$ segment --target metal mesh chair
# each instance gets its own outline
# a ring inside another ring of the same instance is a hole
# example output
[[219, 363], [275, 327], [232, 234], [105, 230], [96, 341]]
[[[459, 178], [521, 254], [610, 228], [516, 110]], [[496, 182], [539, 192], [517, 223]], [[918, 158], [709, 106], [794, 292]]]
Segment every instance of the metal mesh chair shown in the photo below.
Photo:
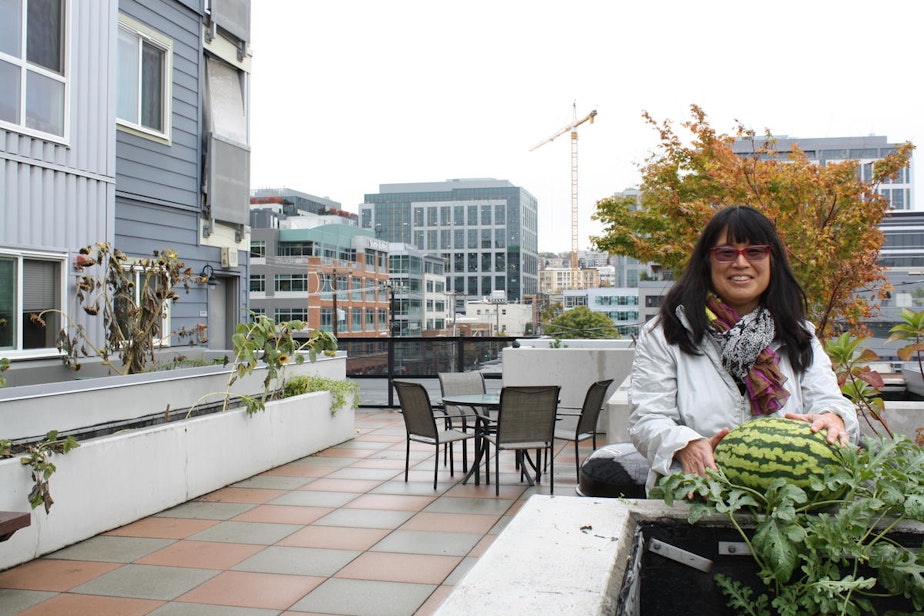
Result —
[[[484, 394], [487, 390], [482, 372], [442, 372], [438, 374], [442, 397], [455, 394]], [[473, 430], [476, 423], [475, 417], [476, 411], [471, 407], [445, 404], [444, 409], [453, 427], [466, 431]]]
[[449, 447], [450, 476], [454, 476], [454, 467], [452, 443], [462, 440], [463, 446], [463, 472], [467, 471], [467, 440], [475, 437], [475, 433], [469, 433], [438, 425], [427, 392], [423, 385], [411, 382], [393, 381], [398, 395], [407, 433], [407, 439], [405, 473], [405, 481], [408, 481], [410, 450], [411, 441], [426, 443], [435, 446], [436, 452], [434, 463], [434, 490], [437, 489], [439, 458], [439, 446], [446, 443]]
[[[507, 386], [502, 388], [495, 433], [484, 435], [485, 441], [494, 447], [498, 455], [501, 450], [516, 450], [522, 478], [527, 469], [528, 456], [522, 453], [536, 448], [537, 458], [533, 467], [536, 473], [536, 482], [540, 481], [542, 465], [542, 452], [545, 451], [549, 462], [550, 493], [554, 493], [554, 458], [551, 451], [554, 443], [554, 427], [560, 391], [560, 386]], [[499, 460], [495, 460], [495, 494], [499, 496]], [[485, 455], [486, 473], [490, 474], [489, 465], [490, 450]]]
[[614, 380], [610, 379], [595, 382], [588, 388], [580, 413], [558, 412], [558, 418], [578, 417], [576, 425], [571, 426], [567, 425], [561, 426], [556, 425], [553, 438], [574, 442], [576, 471], [578, 483], [580, 479], [579, 443], [589, 438], [593, 438], [593, 450], [597, 450], [597, 443], [596, 439], [598, 418], [606, 399], [606, 392]]

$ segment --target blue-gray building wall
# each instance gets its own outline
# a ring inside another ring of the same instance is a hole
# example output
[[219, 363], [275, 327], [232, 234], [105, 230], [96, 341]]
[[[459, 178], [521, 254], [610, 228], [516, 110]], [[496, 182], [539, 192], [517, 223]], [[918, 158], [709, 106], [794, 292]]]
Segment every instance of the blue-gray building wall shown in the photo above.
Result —
[[[172, 42], [171, 126], [169, 142], [120, 127], [116, 137], [116, 180], [115, 245], [131, 256], [146, 256], [157, 250], [172, 248], [197, 274], [205, 264], [219, 262], [218, 248], [201, 245], [199, 239], [202, 175], [202, 112], [204, 80], [202, 36], [204, 17], [200, 2], [180, 0], [119, 0], [120, 13], [161, 34]], [[204, 320], [200, 315], [207, 309], [208, 289], [205, 285], [192, 284], [188, 293], [178, 289], [180, 298], [171, 308], [171, 329], [192, 328]]]
[[[98, 241], [112, 242], [114, 235], [115, 171], [114, 147], [115, 143], [114, 83], [110, 71], [112, 50], [116, 47], [117, 0], [99, 0], [92, 2], [71, 2], [67, 5], [70, 16], [65, 36], [67, 58], [69, 99], [65, 109], [67, 134], [60, 140], [30, 136], [27, 131], [0, 128], [0, 252], [42, 251], [62, 260], [64, 281], [63, 308], [81, 322], [86, 320], [74, 309], [74, 278], [70, 266], [79, 248]], [[99, 328], [84, 322], [91, 336], [99, 335]], [[6, 356], [16, 358], [16, 352], [4, 352]]]

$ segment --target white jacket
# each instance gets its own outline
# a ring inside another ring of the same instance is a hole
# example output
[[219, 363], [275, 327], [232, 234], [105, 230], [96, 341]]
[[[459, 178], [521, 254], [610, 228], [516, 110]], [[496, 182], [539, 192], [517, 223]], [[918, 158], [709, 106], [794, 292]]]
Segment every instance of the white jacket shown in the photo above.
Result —
[[[643, 326], [637, 341], [628, 396], [629, 408], [629, 435], [634, 445], [652, 464], [647, 487], [651, 488], [659, 476], [681, 471], [681, 466], [673, 460], [674, 454], [693, 440], [710, 437], [726, 427], [732, 428], [752, 418], [749, 398], [742, 394], [732, 376], [722, 367], [720, 346], [706, 334], [700, 346], [703, 355], [696, 356], [682, 353], [679, 347], [667, 343], [663, 330], [654, 319]], [[784, 407], [773, 414], [834, 412], [842, 418], [853, 442], [858, 439], [859, 427], [855, 406], [840, 391], [830, 360], [814, 333], [814, 326], [806, 324], [812, 334], [813, 363], [801, 375], [794, 371], [785, 352], [781, 353], [780, 372], [788, 378], [783, 387], [791, 394]], [[776, 340], [772, 346], [774, 352], [780, 349]]]

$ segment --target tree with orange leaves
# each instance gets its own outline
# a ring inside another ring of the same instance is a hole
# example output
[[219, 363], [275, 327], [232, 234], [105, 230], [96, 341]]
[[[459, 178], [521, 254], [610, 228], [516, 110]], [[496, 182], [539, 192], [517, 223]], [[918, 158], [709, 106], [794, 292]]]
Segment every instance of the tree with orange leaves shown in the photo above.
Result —
[[[599, 200], [593, 218], [604, 223], [604, 234], [590, 238], [597, 249], [632, 257], [680, 273], [702, 228], [718, 208], [734, 205], [751, 205], [773, 220], [788, 249], [793, 271], [808, 296], [808, 318], [816, 325], [820, 336], [826, 338], [845, 325], [856, 329], [875, 309], [888, 290], [883, 270], [876, 262], [884, 239], [878, 223], [887, 215], [888, 201], [876, 191], [879, 184], [908, 165], [914, 145], [906, 143], [874, 164], [871, 182], [862, 182], [856, 160], [817, 165], [797, 148], [784, 159], [773, 151], [774, 138], [756, 140], [755, 133], [738, 123], [734, 136], [715, 133], [701, 108], [692, 105], [692, 119], [680, 125], [692, 134], [691, 143], [684, 145], [668, 120], [659, 124], [646, 112], [642, 117], [659, 132], [660, 146], [642, 165], [641, 197], [613, 197]], [[731, 149], [736, 138], [752, 142], [754, 151], [744, 157]], [[878, 289], [866, 298], [859, 291]]]

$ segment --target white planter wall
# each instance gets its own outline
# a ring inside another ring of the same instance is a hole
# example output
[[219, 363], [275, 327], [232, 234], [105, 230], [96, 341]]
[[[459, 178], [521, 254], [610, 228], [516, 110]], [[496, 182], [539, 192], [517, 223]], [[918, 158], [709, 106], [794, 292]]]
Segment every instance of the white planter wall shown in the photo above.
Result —
[[[13, 440], [43, 436], [50, 430], [68, 431], [162, 413], [169, 407], [175, 413], [196, 403], [204, 404], [221, 400], [228, 387], [231, 366], [208, 366], [122, 376], [109, 376], [82, 380], [13, 387], [0, 389], [0, 437]], [[345, 353], [339, 353], [336, 358], [320, 357], [314, 362], [287, 365], [284, 375], [309, 374], [332, 378], [345, 378]], [[254, 394], [262, 391], [266, 368], [259, 368], [249, 375], [237, 380], [231, 389], [233, 394]]]
[[[573, 348], [534, 348], [522, 346], [518, 348], [509, 347], [502, 349], [503, 373], [503, 385], [561, 385], [560, 407], [581, 408], [588, 389], [592, 383], [600, 380], [613, 379], [614, 383], [609, 390], [611, 397], [619, 385], [628, 377], [634, 355], [634, 349], [609, 347]], [[608, 410], [604, 407], [597, 428], [605, 431], [608, 423]]]
[[[58, 469], [49, 482], [55, 502], [49, 515], [40, 507], [32, 512], [32, 525], [16, 532], [9, 540], [0, 544], [0, 571], [158, 512], [233, 483], [348, 440], [356, 434], [353, 408], [342, 409], [331, 418], [329, 392], [316, 392], [269, 403], [266, 412], [249, 417], [242, 408], [86, 441], [66, 455], [51, 457]], [[22, 465], [18, 457], [0, 461], [0, 510], [29, 511], [28, 494], [32, 486], [29, 468]], [[339, 360], [339, 374], [332, 378], [344, 378], [345, 360]]]

